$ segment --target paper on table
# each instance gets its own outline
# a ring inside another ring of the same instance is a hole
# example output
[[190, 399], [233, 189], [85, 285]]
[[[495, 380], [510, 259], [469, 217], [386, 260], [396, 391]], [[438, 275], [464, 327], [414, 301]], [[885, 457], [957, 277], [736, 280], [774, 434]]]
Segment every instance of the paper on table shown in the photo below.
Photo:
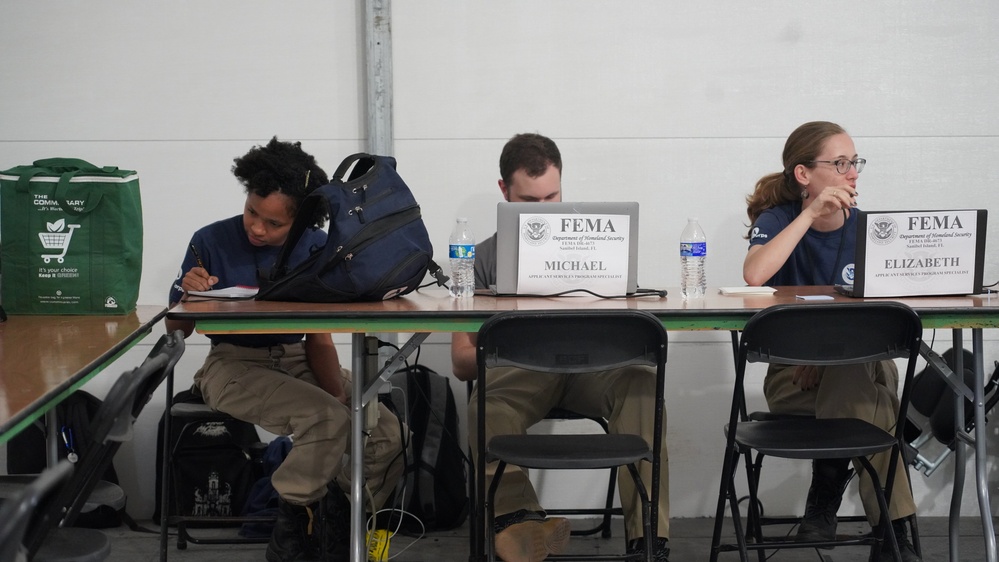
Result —
[[721, 287], [719, 290], [721, 294], [726, 295], [768, 295], [773, 294], [776, 290], [775, 288], [766, 286], [740, 286], [736, 287]]
[[258, 291], [258, 287], [251, 287], [239, 285], [220, 289], [214, 289], [207, 291], [191, 291], [187, 294], [194, 296], [223, 299], [230, 298], [247, 298], [255, 296]]

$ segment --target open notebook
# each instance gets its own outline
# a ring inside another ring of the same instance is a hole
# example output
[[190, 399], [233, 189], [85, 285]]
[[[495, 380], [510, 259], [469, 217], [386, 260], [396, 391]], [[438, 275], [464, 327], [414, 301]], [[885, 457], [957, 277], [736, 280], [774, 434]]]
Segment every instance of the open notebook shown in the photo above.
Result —
[[187, 293], [192, 296], [222, 299], [244, 299], [254, 297], [258, 292], [258, 288], [239, 285], [230, 287], [214, 289], [207, 291], [191, 291]]

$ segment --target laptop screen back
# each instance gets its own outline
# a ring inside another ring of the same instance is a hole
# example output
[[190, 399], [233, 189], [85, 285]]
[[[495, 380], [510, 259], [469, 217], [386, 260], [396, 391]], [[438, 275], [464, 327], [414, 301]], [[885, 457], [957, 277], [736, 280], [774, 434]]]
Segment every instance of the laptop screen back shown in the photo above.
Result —
[[[597, 238], [618, 236], [622, 234], [613, 230], [622, 228], [620, 223], [627, 222], [627, 255], [614, 255], [620, 266], [627, 259], [625, 287], [626, 294], [634, 294], [637, 288], [639, 213], [638, 202], [568, 202], [518, 203], [500, 202], [497, 207], [497, 283], [494, 293], [502, 295], [525, 294], [519, 287], [521, 277], [519, 269], [522, 234], [522, 223], [533, 216], [564, 215], [616, 216], [626, 218], [626, 222], [612, 219], [610, 225], [605, 221], [599, 223], [600, 232], [594, 233]], [[560, 279], [553, 289], [539, 293], [532, 290], [530, 294], [553, 294], [562, 290], [581, 289], [595, 290], [587, 281], [587, 276], [581, 277]], [[559, 277], [564, 277], [564, 272], [559, 272]], [[559, 229], [558, 224], [553, 230]]]

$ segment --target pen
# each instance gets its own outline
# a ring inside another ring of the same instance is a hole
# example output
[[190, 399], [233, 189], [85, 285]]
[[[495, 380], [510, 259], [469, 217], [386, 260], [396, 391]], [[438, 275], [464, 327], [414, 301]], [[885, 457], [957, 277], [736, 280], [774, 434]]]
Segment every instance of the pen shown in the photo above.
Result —
[[206, 269], [203, 263], [199, 253], [193, 243], [191, 243], [190, 246], [192, 253], [196, 259], [198, 266], [203, 269]]

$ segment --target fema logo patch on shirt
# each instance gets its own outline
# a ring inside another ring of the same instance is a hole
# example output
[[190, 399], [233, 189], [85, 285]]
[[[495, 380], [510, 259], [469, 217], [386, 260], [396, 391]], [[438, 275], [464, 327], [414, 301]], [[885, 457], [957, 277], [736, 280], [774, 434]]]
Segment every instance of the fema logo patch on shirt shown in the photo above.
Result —
[[842, 278], [849, 284], [853, 284], [855, 276], [855, 264], [851, 263], [844, 267], [841, 273]]

